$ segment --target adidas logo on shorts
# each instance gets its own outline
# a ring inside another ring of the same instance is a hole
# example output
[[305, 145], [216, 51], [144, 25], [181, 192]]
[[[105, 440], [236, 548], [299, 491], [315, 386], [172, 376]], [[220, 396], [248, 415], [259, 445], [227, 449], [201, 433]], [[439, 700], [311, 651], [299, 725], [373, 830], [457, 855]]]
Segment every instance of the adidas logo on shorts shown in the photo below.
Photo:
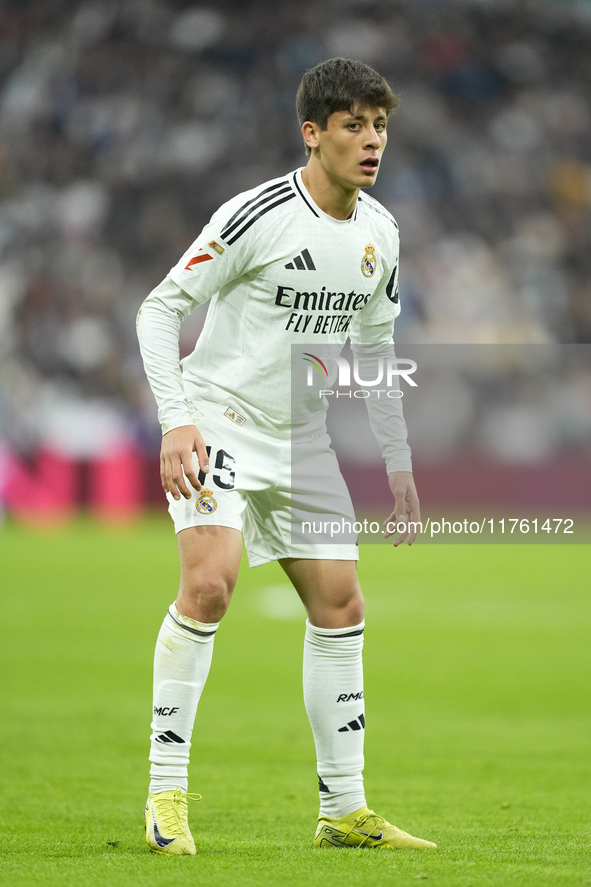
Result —
[[225, 411], [224, 415], [241, 427], [246, 421], [246, 418], [237, 413], [234, 409], [229, 408]]

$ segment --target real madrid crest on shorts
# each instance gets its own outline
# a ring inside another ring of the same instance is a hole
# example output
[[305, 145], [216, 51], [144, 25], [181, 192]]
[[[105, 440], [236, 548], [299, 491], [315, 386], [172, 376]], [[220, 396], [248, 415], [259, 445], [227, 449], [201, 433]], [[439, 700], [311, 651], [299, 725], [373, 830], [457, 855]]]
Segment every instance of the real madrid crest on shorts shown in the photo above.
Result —
[[375, 272], [377, 264], [375, 253], [375, 247], [370, 243], [365, 246], [365, 252], [361, 264], [361, 268], [362, 272], [365, 277], [372, 277]]
[[217, 508], [217, 503], [211, 490], [203, 489], [202, 490], [197, 500], [196, 507], [197, 511], [202, 514], [212, 514]]

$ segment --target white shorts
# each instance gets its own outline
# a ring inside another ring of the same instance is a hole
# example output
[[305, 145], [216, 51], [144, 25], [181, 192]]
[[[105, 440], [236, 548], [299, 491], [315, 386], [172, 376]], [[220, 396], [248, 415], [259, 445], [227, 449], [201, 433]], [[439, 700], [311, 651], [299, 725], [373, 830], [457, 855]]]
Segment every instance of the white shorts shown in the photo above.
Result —
[[[238, 425], [243, 416], [226, 405], [200, 402], [199, 407], [192, 407], [193, 420], [203, 436], [210, 455], [210, 471], [207, 476], [199, 475], [204, 488], [199, 493], [188, 484], [192, 494], [191, 499], [174, 500], [168, 493], [169, 510], [177, 533], [189, 527], [210, 525], [232, 527], [242, 532], [251, 567], [282, 558], [358, 560], [357, 536], [352, 527], [355, 520], [352, 502], [326, 431], [300, 435], [297, 441], [273, 437], [257, 429], [251, 416]], [[195, 470], [199, 471], [195, 453]]]

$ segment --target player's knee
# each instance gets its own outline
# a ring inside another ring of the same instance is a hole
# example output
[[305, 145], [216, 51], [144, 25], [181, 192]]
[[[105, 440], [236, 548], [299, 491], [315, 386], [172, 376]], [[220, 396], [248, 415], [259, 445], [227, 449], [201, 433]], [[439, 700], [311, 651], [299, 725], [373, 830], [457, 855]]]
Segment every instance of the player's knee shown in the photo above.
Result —
[[361, 590], [342, 595], [329, 601], [325, 601], [309, 609], [309, 615], [313, 624], [324, 625], [328, 627], [338, 627], [350, 625], [357, 625], [364, 620], [364, 600]]
[[222, 615], [228, 607], [233, 591], [233, 583], [221, 573], [215, 572], [208, 572], [201, 570], [194, 570], [182, 577], [181, 584], [181, 596], [188, 598], [196, 605], [214, 610]]
[[361, 591], [360, 591], [350, 597], [348, 601], [344, 605], [343, 610], [347, 620], [347, 624], [352, 625], [357, 625], [363, 621], [364, 617], [365, 602]]

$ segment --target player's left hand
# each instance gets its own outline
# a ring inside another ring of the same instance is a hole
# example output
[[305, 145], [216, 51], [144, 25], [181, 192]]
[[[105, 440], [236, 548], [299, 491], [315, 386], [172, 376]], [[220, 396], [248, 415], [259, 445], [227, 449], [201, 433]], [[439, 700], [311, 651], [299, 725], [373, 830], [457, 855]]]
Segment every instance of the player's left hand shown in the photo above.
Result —
[[[389, 485], [395, 500], [395, 508], [384, 523], [384, 537], [388, 538], [398, 532], [393, 542], [395, 548], [406, 539], [410, 546], [415, 541], [417, 534], [417, 524], [420, 520], [420, 506], [412, 472], [398, 471], [391, 473], [388, 477]], [[404, 530], [399, 526], [404, 523]]]

